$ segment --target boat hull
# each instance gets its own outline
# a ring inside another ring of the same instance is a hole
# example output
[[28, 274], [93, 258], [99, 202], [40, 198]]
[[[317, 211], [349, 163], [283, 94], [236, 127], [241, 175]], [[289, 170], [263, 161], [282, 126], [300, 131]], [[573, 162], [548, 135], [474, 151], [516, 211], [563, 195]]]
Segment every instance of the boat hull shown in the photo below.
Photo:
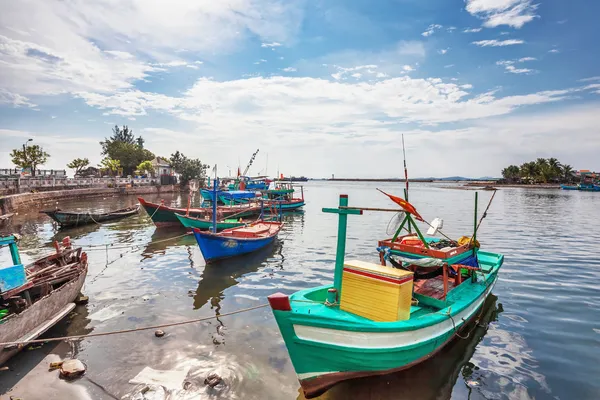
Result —
[[566, 190], [579, 190], [579, 187], [578, 186], [562, 185], [561, 184], [561, 189]]
[[306, 398], [316, 397], [340, 381], [354, 378], [391, 373], [409, 368], [430, 358], [456, 337], [456, 333], [466, 326], [470, 320], [479, 316], [479, 311], [495, 285], [503, 258], [499, 256], [491, 272], [476, 283], [466, 282], [456, 288], [458, 296], [448, 306], [424, 317], [395, 322], [376, 322], [342, 311], [337, 307], [328, 307], [322, 304], [326, 296], [328, 286], [300, 291], [289, 297], [291, 311], [274, 308], [273, 312]]
[[59, 210], [43, 211], [40, 212], [47, 215], [59, 224], [62, 228], [73, 227], [96, 223], [102, 223], [122, 219], [137, 214], [139, 211], [139, 204], [138, 206], [112, 212], [102, 213], [87, 213], [63, 212]]
[[[66, 283], [59, 288], [42, 298], [20, 313], [7, 319], [0, 326], [0, 342], [11, 342], [16, 341], [50, 320], [70, 303], [74, 302], [79, 294], [84, 283], [87, 273], [87, 263], [79, 275], [71, 281]], [[9, 350], [5, 349], [0, 349], [0, 366], [22, 349], [17, 347]]]
[[206, 262], [216, 261], [216, 260], [234, 257], [250, 253], [265, 247], [273, 242], [276, 236], [256, 239], [246, 239], [242, 240], [230, 237], [223, 237], [217, 236], [211, 233], [194, 231], [195, 237]]
[[[138, 198], [139, 202], [151, 218], [154, 224], [158, 227], [180, 227], [183, 226], [175, 214], [187, 215], [188, 209], [174, 208], [163, 205], [146, 202], [143, 198]], [[245, 211], [243, 208], [237, 208], [219, 207], [218, 211], [221, 218], [226, 218], [235, 215], [235, 218], [241, 218], [260, 215], [260, 207], [247, 206]], [[190, 207], [189, 212], [190, 217], [203, 219], [212, 216], [212, 208], [196, 209]]]
[[[194, 228], [202, 230], [207, 230], [211, 229], [212, 225], [212, 221], [210, 220], [194, 218], [190, 218], [182, 215], [176, 214], [177, 218], [182, 225], [187, 228]], [[228, 222], [222, 221], [217, 223], [217, 231], [238, 227], [244, 225], [244, 222]]]

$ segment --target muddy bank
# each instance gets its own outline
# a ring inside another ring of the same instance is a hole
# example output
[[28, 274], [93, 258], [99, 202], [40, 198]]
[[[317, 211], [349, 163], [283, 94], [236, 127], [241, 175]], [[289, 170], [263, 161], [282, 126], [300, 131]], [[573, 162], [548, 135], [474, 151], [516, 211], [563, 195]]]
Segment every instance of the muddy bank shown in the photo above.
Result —
[[9, 213], [35, 205], [36, 206], [53, 201], [65, 199], [72, 199], [92, 197], [119, 195], [132, 195], [153, 194], [168, 193], [178, 191], [179, 185], [163, 185], [161, 186], [150, 186], [123, 188], [91, 188], [63, 190], [33, 193], [25, 193], [6, 196], [0, 198], [0, 215]]

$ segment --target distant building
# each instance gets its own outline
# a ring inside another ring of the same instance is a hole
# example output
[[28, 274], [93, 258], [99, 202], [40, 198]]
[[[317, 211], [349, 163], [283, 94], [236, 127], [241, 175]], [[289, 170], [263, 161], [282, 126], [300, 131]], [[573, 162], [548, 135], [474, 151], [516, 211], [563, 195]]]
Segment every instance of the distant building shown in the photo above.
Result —
[[168, 175], [169, 176], [173, 175], [173, 169], [172, 167], [166, 159], [159, 157], [154, 158], [151, 162], [154, 168], [153, 175], [155, 177], [159, 177], [164, 175]]

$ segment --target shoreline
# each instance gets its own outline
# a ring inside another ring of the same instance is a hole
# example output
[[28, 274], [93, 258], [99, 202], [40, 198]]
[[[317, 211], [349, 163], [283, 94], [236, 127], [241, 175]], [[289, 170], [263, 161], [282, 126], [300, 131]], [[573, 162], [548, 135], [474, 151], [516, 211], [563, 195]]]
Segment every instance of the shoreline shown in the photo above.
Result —
[[100, 197], [108, 195], [135, 195], [165, 193], [171, 193], [179, 190], [179, 185], [165, 185], [163, 186], [153, 186], [110, 188], [99, 188], [69, 189], [63, 190], [16, 194], [0, 197], [0, 215], [8, 214], [33, 205], [40, 205], [49, 202], [63, 199], [78, 198], [87, 198]]
[[462, 186], [471, 187], [479, 187], [483, 188], [484, 187], [491, 186], [497, 188], [515, 188], [538, 189], [559, 189], [561, 188], [560, 184], [503, 184], [494, 182], [486, 181], [479, 181], [477, 182], [467, 182]]

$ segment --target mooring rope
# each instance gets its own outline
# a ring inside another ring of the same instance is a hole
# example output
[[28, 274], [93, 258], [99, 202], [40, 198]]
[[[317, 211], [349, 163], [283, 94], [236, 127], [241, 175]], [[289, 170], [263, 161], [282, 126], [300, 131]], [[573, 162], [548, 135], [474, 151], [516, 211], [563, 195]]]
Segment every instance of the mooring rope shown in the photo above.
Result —
[[189, 324], [196, 323], [242, 313], [270, 306], [266, 303], [260, 305], [234, 311], [218, 315], [194, 319], [171, 323], [129, 329], [96, 333], [92, 333], [84, 335], [77, 335], [43, 339], [36, 339], [28, 341], [16, 342], [1, 342], [0, 347], [9, 346], [22, 346], [30, 344], [65, 341], [90, 338], [137, 332], [147, 330], [158, 329]]

